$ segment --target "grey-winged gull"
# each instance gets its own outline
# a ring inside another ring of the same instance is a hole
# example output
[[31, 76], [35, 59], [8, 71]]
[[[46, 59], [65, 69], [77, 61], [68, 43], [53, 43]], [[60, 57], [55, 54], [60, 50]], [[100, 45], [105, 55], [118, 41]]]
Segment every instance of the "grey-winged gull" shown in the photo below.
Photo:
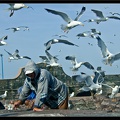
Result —
[[84, 26], [84, 24], [83, 23], [79, 21], [79, 19], [85, 11], [86, 9], [86, 7], [82, 7], [81, 11], [80, 12], [76, 18], [74, 20], [69, 17], [66, 13], [54, 10], [45, 8], [46, 11], [51, 13], [57, 15], [61, 16], [63, 20], [67, 22], [67, 25], [63, 25], [62, 23], [61, 28], [61, 29], [65, 31], [63, 32], [69, 32], [69, 30], [79, 25]]

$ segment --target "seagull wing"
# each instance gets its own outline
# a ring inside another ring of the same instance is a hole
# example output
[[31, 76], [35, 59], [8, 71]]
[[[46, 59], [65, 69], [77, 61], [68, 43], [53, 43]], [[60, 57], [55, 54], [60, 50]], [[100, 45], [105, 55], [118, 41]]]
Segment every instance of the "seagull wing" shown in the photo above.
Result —
[[93, 82], [96, 84], [98, 84], [98, 80], [100, 76], [100, 73], [98, 72], [97, 71], [94, 77]]
[[90, 69], [94, 70], [94, 67], [88, 62], [83, 62], [82, 65], [83, 65]]
[[97, 10], [91, 9], [91, 11], [93, 11], [96, 15], [97, 17], [104, 18], [103, 13], [102, 12]]
[[109, 18], [113, 19], [120, 20], [120, 17], [114, 16], [106, 16]]
[[67, 60], [71, 60], [71, 62], [74, 66], [76, 64], [76, 60], [75, 56], [66, 56], [65, 59]]
[[49, 42], [44, 43], [44, 45], [46, 48], [46, 50], [50, 50], [52, 42], [52, 40], [47, 41]]
[[58, 58], [56, 58], [56, 57], [51, 55], [46, 49], [45, 52], [48, 58], [52, 63], [55, 62], [55, 64], [58, 60]]
[[114, 60], [119, 60], [120, 58], [120, 53], [114, 55]]
[[26, 56], [22, 56], [22, 57], [28, 59], [32, 59], [30, 57]]
[[6, 35], [7, 36], [3, 36], [0, 40], [0, 41], [7, 40], [8, 36]]
[[4, 49], [10, 56], [13, 56], [11, 53]]
[[102, 82], [102, 85], [106, 86], [112, 89], [113, 89], [113, 87], [107, 84], [103, 84]]
[[105, 44], [103, 40], [102, 42], [102, 40], [98, 35], [96, 38], [98, 41], [98, 46], [100, 47], [102, 54], [103, 58], [104, 58], [110, 55], [111, 54], [108, 50], [106, 45]]
[[44, 60], [48, 60], [49, 59], [45, 56], [39, 56], [40, 58]]
[[71, 42], [70, 42], [67, 40], [58, 39], [58, 43], [62, 43], [75, 46], [79, 47], [79, 46]]
[[45, 8], [46, 11], [51, 13], [57, 15], [61, 16], [67, 23], [71, 22], [72, 20], [67, 14], [59, 11], [49, 9]]
[[81, 12], [79, 14], [75, 19], [75, 21], [78, 21], [79, 19], [85, 11], [86, 9], [86, 7], [82, 7]]
[[78, 82], [86, 81], [85, 80], [86, 76], [78, 75], [74, 75], [73, 74], [72, 79], [77, 81]]
[[96, 31], [96, 29], [91, 29], [91, 30], [94, 34]]

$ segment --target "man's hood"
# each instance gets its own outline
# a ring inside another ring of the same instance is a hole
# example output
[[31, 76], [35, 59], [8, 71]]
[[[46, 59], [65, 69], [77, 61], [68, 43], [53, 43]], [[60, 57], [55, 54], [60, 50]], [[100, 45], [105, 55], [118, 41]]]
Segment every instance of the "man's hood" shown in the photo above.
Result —
[[36, 65], [34, 61], [31, 60], [26, 64], [24, 72], [26, 73], [26, 71], [31, 71], [35, 72], [35, 76], [36, 74], [35, 78], [37, 76], [39, 71], [39, 69], [37, 65]]

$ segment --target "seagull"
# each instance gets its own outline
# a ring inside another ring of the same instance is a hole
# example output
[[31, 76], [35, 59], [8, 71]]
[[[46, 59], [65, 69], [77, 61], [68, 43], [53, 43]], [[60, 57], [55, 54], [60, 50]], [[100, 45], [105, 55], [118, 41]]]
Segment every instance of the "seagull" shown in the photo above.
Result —
[[9, 91], [5, 91], [5, 93], [1, 95], [0, 94], [0, 98], [1, 98], [5, 99], [7, 96], [7, 92]]
[[23, 8], [32, 8], [33, 10], [33, 8], [22, 3], [9, 3], [10, 7], [6, 10], [10, 10], [11, 11], [10, 16], [10, 17], [13, 16], [14, 12], [14, 11], [19, 10]]
[[105, 17], [102, 12], [102, 11], [91, 9], [91, 11], [95, 13], [98, 18], [96, 19], [89, 19], [88, 22], [96, 22], [98, 24], [101, 22], [107, 21], [109, 19], [113, 19], [120, 20], [120, 18], [116, 16], [107, 16]]
[[80, 33], [76, 35], [78, 38], [79, 39], [81, 37], [86, 37], [95, 38], [96, 33], [97, 34], [101, 35], [101, 32], [96, 30], [97, 29], [91, 29], [91, 31], [87, 31]]
[[93, 38], [95, 38], [96, 33], [97, 34], [101, 35], [101, 32], [96, 30], [97, 29], [91, 29], [90, 37], [91, 36]]
[[87, 31], [80, 33], [75, 36], [79, 38], [78, 39], [81, 37], [89, 37], [90, 35], [90, 31]]
[[42, 60], [44, 63], [49, 63], [50, 62], [48, 58], [45, 56], [39, 56]]
[[44, 45], [46, 46], [46, 50], [50, 50], [52, 44], [59, 43], [63, 43], [69, 45], [80, 47], [78, 45], [74, 44], [73, 43], [68, 41], [69, 40], [57, 39], [52, 39], [50, 40], [46, 43]]
[[50, 62], [49, 66], [48, 64], [47, 67], [52, 66], [57, 66], [61, 67], [61, 65], [56, 61], [60, 60], [55, 56], [53, 56], [46, 50], [45, 49], [46, 56], [47, 54], [48, 59]]
[[8, 61], [11, 62], [11, 60], [16, 60], [24, 58], [28, 59], [32, 59], [30, 57], [26, 56], [21, 56], [17, 53], [19, 53], [19, 50], [17, 48], [13, 54], [12, 54], [4, 49], [9, 55]]
[[83, 65], [89, 69], [95, 70], [94, 69], [94, 67], [88, 62], [77, 62], [76, 57], [74, 56], [66, 56], [65, 59], [67, 60], [71, 60], [71, 62], [73, 66], [71, 69], [73, 70], [71, 71], [78, 71], [79, 68]]
[[75, 93], [73, 91], [70, 95], [69, 93], [69, 97], [74, 97]]
[[99, 46], [101, 50], [102, 56], [104, 58], [102, 62], [106, 65], [108, 65], [112, 66], [112, 65], [115, 61], [120, 59], [120, 53], [114, 54], [113, 54], [110, 52], [109, 51], [103, 40], [98, 36], [96, 38], [98, 42], [98, 46]]
[[109, 98], [115, 98], [116, 94], [119, 92], [120, 86], [116, 85], [113, 87], [107, 84], [101, 84], [104, 85], [112, 89], [111, 95], [109, 95]]
[[66, 13], [58, 11], [45, 8], [46, 11], [51, 13], [57, 15], [61, 16], [63, 20], [67, 22], [67, 25], [63, 25], [62, 23], [61, 28], [61, 29], [65, 31], [63, 32], [67, 32], [68, 33], [70, 29], [71, 29], [79, 25], [84, 26], [84, 24], [83, 23], [79, 21], [79, 19], [85, 11], [86, 9], [86, 7], [82, 7], [81, 11], [80, 12], [76, 18], [74, 20], [69, 17]]
[[27, 26], [18, 26], [24, 29], [22, 30], [24, 31], [29, 31], [29, 27]]
[[98, 72], [100, 73], [102, 77], [105, 77], [105, 72], [107, 72], [103, 70], [102, 71], [101, 66], [98, 66], [96, 70], [93, 70], [93, 71], [95, 75], [97, 71]]
[[13, 28], [9, 28], [5, 29], [8, 30], [13, 29], [13, 32], [20, 31], [20, 27], [11, 27]]
[[[89, 91], [90, 91], [93, 97], [94, 97], [92, 93], [92, 91], [96, 91], [96, 93], [100, 93], [102, 88], [102, 83], [104, 80], [104, 78], [102, 77], [100, 78], [101, 74], [98, 72], [97, 71], [94, 77], [86, 74], [86, 73], [81, 72], [81, 74], [79, 75], [73, 75], [72, 78], [76, 80], [78, 82], [83, 82], [84, 81], [86, 85], [85, 85], [81, 88], [78, 90]], [[99, 82], [99, 78], [100, 79], [103, 79], [101, 80], [100, 81], [102, 82]]]
[[6, 36], [8, 35], [4, 36], [1, 38], [0, 39], [0, 46], [2, 46], [8, 44], [3, 40], [7, 40], [8, 36]]
[[17, 27], [14, 27], [5, 29], [8, 30], [13, 29], [13, 32], [20, 31], [22, 27], [23, 29], [24, 27], [23, 31], [29, 30], [29, 27], [25, 26], [21, 26]]

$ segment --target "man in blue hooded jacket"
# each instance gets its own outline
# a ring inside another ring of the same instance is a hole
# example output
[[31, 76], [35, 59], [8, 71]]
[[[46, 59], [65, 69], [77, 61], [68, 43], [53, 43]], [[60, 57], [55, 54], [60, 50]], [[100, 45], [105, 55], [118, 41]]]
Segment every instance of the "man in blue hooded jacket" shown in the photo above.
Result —
[[42, 69], [37, 66], [32, 60], [30, 60], [25, 67], [25, 72], [26, 78], [23, 86], [22, 91], [20, 94], [19, 99], [18, 101], [14, 103], [14, 108], [20, 107], [18, 106], [22, 104], [23, 104], [32, 90], [35, 92], [36, 96], [33, 107], [33, 111], [41, 111], [43, 110], [42, 105], [45, 105], [52, 109], [67, 109], [68, 107], [68, 89], [66, 85], [61, 81], [59, 80], [55, 77], [48, 71], [46, 69]]

